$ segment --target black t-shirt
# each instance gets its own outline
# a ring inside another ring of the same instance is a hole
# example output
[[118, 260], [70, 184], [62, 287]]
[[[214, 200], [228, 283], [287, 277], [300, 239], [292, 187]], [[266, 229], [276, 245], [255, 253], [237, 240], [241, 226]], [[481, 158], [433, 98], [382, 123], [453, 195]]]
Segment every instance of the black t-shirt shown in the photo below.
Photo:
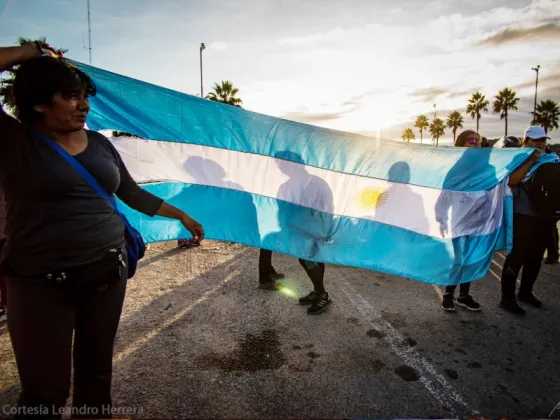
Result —
[[[65, 160], [49, 145], [20, 123], [3, 112], [0, 107], [0, 180], [4, 189], [7, 206], [7, 224], [6, 228], [7, 242], [3, 255], [17, 273], [23, 276], [43, 275], [55, 270], [69, 269], [100, 260], [108, 249], [124, 245], [124, 224], [107, 201], [98, 195]], [[155, 215], [163, 200], [140, 188], [130, 175], [117, 151], [107, 138], [96, 132], [88, 131], [88, 144], [85, 150], [74, 157], [85, 167], [110, 194], [115, 194], [130, 207], [150, 216]]]

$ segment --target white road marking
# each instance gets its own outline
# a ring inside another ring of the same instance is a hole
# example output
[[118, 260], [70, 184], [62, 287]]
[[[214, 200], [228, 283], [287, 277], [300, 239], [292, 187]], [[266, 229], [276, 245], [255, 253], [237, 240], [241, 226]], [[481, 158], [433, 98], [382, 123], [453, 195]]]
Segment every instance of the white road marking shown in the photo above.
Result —
[[127, 357], [135, 351], [142, 345], [179, 320], [201, 303], [205, 301], [212, 295], [220, 289], [242, 271], [239, 269], [229, 273], [224, 280], [214, 287], [206, 292], [206, 293], [190, 305], [164, 321], [155, 328], [143, 335], [133, 342], [128, 344], [127, 346], [116, 354], [113, 359], [114, 363], [116, 363]]
[[433, 285], [433, 287], [438, 295], [440, 299], [443, 299], [443, 293], [440, 287], [435, 285]]
[[[476, 410], [472, 409], [454, 389], [442, 375], [438, 373], [434, 367], [405, 341], [403, 336], [388, 322], [383, 319], [380, 314], [370, 303], [354, 290], [352, 286], [347, 282], [342, 282], [341, 289], [356, 308], [360, 314], [369, 320], [376, 330], [384, 333], [384, 339], [390, 346], [395, 353], [404, 360], [404, 362], [418, 373], [420, 381], [432, 396], [439, 402], [457, 418], [469, 416], [474, 417], [480, 417], [480, 413]], [[464, 415], [459, 417], [458, 412]]]
[[492, 263], [498, 267], [502, 270], [503, 270], [503, 266], [498, 263], [494, 260], [492, 260]]

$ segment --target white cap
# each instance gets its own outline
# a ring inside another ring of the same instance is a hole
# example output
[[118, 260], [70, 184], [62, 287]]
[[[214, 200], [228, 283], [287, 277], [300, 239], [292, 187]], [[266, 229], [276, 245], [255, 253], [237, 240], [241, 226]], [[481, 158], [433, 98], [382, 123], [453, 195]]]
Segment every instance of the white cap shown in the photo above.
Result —
[[550, 138], [546, 133], [543, 127], [539, 126], [529, 126], [525, 131], [524, 138], [537, 139], [545, 138], [550, 139]]

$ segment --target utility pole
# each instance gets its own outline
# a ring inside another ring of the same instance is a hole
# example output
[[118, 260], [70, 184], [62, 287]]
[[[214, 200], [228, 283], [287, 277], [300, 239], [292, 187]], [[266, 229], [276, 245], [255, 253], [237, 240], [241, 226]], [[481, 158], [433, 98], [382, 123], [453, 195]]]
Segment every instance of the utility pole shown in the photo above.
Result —
[[537, 67], [531, 69], [534, 70], [536, 73], [536, 79], [535, 92], [534, 107], [533, 114], [533, 118], [535, 118], [536, 109], [537, 103], [537, 97], [538, 83], [538, 79], [540, 67], [540, 65], [537, 65]]
[[202, 54], [203, 50], [206, 48], [204, 43], [201, 43], [200, 48], [200, 69], [201, 87], [201, 98], [204, 98], [203, 93], [203, 73]]
[[91, 36], [91, 21], [90, 17], [91, 13], [90, 8], [90, 0], [87, 0], [88, 16], [88, 40], [89, 60], [89, 64], [92, 65], [92, 55]]

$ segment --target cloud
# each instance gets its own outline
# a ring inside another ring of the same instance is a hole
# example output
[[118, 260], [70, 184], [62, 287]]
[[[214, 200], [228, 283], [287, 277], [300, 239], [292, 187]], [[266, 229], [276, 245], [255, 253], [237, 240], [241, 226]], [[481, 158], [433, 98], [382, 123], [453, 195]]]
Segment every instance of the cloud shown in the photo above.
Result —
[[482, 40], [477, 43], [478, 46], [489, 45], [498, 46], [503, 44], [525, 40], [532, 40], [540, 38], [560, 38], [560, 25], [553, 23], [549, 23], [538, 26], [526, 28], [507, 28], [487, 38]]
[[442, 95], [448, 93], [448, 91], [446, 88], [436, 87], [432, 87], [428, 88], [423, 88], [414, 91], [409, 95], [415, 97], [419, 97], [421, 101], [426, 102], [430, 102]]
[[209, 45], [210, 49], [214, 50], [215, 51], [223, 51], [227, 49], [228, 45], [227, 43], [219, 41], [214, 41], [216, 42], [213, 42]]
[[474, 92], [482, 90], [481, 86], [477, 87], [474, 87], [469, 89], [458, 91], [450, 92], [447, 96], [448, 99], [452, 99], [459, 98], [472, 95]]
[[[539, 81], [539, 87], [555, 88], [560, 87], [560, 70], [552, 74], [544, 76], [540, 72]], [[522, 83], [517, 84], [511, 87], [515, 90], [521, 90], [533, 88], [535, 87], [535, 77]]]
[[312, 124], [321, 122], [330, 121], [338, 119], [348, 112], [334, 112], [316, 113], [294, 112], [290, 112], [281, 116], [281, 118], [299, 122]]

